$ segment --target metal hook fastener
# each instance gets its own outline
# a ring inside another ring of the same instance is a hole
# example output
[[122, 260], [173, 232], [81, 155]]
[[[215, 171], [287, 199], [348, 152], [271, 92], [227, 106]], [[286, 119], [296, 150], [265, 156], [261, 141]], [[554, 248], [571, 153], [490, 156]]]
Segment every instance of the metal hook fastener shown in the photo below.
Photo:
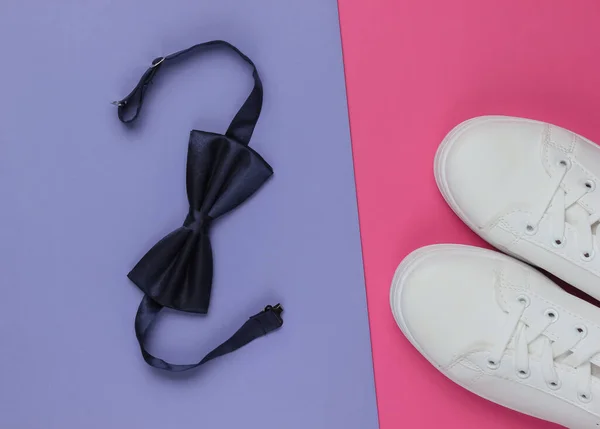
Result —
[[264, 309], [263, 312], [271, 311], [275, 314], [277, 318], [281, 319], [281, 314], [283, 311], [283, 307], [279, 303], [273, 306], [271, 305], [267, 305]]

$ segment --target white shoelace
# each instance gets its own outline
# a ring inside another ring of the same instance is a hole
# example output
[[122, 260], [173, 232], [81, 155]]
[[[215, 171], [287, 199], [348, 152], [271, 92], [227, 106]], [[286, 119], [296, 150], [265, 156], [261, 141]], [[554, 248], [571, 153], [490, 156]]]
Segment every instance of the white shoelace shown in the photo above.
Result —
[[584, 196], [595, 189], [595, 183], [589, 180], [583, 183], [581, 188], [571, 190], [567, 195], [561, 185], [571, 165], [570, 161], [565, 159], [558, 162], [558, 172], [551, 179], [546, 190], [541, 192], [543, 198], [539, 207], [535, 208], [529, 223], [526, 228], [526, 233], [534, 234], [544, 215], [548, 213], [554, 235], [553, 246], [562, 247], [565, 242], [565, 226], [567, 219], [567, 211], [569, 208], [568, 221], [575, 229], [582, 260], [590, 260], [594, 255], [593, 234], [592, 227], [600, 218], [598, 214], [591, 216], [582, 206], [575, 204]]
[[556, 371], [555, 364], [556, 360], [575, 369], [578, 398], [583, 403], [591, 402], [592, 372], [591, 359], [600, 352], [600, 345], [581, 341], [586, 337], [587, 331], [584, 325], [576, 328], [578, 334], [574, 340], [567, 335], [553, 343], [543, 332], [560, 317], [555, 309], [547, 309], [544, 316], [539, 318], [528, 327], [521, 319], [529, 301], [527, 297], [522, 296], [510, 306], [508, 317], [499, 337], [500, 341], [495, 345], [488, 359], [488, 367], [492, 369], [498, 369], [505, 352], [513, 339], [515, 354], [515, 372], [521, 378], [527, 378], [530, 374], [530, 354], [529, 345], [535, 341], [542, 342], [540, 362], [544, 379], [550, 389], [555, 390], [561, 388], [561, 382]]

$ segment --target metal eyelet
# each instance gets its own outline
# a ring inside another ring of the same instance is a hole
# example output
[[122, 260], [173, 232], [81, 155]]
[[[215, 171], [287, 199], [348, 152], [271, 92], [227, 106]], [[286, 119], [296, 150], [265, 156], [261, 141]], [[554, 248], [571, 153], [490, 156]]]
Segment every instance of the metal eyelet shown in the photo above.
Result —
[[537, 232], [537, 227], [533, 225], [529, 224], [527, 224], [525, 228], [525, 233], [528, 235], [535, 235]]
[[587, 192], [591, 192], [595, 190], [596, 186], [595, 182], [589, 179], [584, 182], [584, 186], [586, 187]]
[[552, 245], [557, 248], [560, 248], [564, 246], [565, 244], [566, 238], [564, 237], [562, 238], [558, 238], [553, 240]]
[[558, 165], [567, 169], [568, 169], [571, 167], [571, 163], [570, 160], [566, 159], [561, 159], [563, 160], [558, 161]]
[[488, 359], [487, 361], [487, 365], [490, 369], [494, 370], [498, 369], [500, 365], [499, 362], [497, 362], [491, 359]]
[[528, 370], [524, 370], [522, 369], [517, 371], [517, 376], [522, 379], [525, 379], [529, 377], [530, 375], [530, 371]]
[[585, 403], [589, 403], [592, 399], [591, 393], [580, 393], [582, 392], [578, 393], [578, 398], [581, 402]]
[[557, 311], [553, 309], [547, 309], [544, 314], [545, 316], [551, 320], [551, 323], [554, 323], [559, 317], [559, 315]]
[[586, 251], [580, 254], [580, 258], [584, 261], [586, 262], [590, 261], [594, 258], [595, 254], [596, 253], [592, 250], [593, 251]]
[[552, 390], [557, 390], [561, 388], [562, 384], [560, 380], [558, 379], [547, 383], [547, 386]]
[[528, 307], [530, 304], [530, 300], [528, 296], [524, 295], [520, 295], [516, 298], [517, 302], [518, 302], [522, 304], [526, 307]]
[[579, 325], [575, 327], [575, 328], [577, 332], [582, 338], [586, 336], [587, 336], [587, 327], [584, 325]]

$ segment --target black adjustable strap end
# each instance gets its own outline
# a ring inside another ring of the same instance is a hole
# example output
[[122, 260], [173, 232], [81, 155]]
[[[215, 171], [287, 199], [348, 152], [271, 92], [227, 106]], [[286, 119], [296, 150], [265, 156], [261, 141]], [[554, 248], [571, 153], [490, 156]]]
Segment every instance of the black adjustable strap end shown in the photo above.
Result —
[[274, 306], [268, 305], [267, 305], [263, 311], [266, 312], [272, 312], [281, 322], [282, 325], [283, 323], [283, 319], [282, 321], [281, 315], [283, 312], [283, 308], [280, 303], [279, 303]]
[[260, 327], [264, 330], [264, 335], [279, 328], [283, 325], [283, 320], [281, 316], [283, 312], [283, 307], [279, 303], [273, 306], [268, 304], [264, 309], [264, 310], [255, 315], [250, 317], [250, 321], [251, 320], [259, 322]]
[[132, 122], [137, 116], [137, 112], [139, 112], [139, 105], [137, 108], [134, 117], [128, 119], [127, 113], [129, 112], [129, 108], [128, 103], [130, 97], [129, 96], [121, 100], [112, 101], [111, 104], [118, 108], [118, 117], [121, 122], [125, 123]]
[[150, 66], [143, 75], [134, 89], [124, 98], [110, 103], [118, 107], [118, 116], [120, 121], [124, 123], [129, 123], [134, 121], [138, 117], [143, 103], [146, 90], [163, 63], [168, 58], [164, 57], [157, 57], [152, 62]]

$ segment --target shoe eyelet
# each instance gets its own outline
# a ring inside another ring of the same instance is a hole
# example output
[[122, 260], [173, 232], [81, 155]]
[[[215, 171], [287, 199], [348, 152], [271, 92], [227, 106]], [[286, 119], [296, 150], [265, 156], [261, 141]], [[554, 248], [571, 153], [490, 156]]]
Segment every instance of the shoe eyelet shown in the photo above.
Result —
[[547, 309], [544, 314], [545, 316], [551, 320], [551, 323], [553, 323], [557, 320], [559, 316], [557, 311], [553, 309]]
[[588, 261], [592, 260], [595, 254], [595, 252], [593, 251], [588, 251], [581, 253], [580, 256], [582, 260], [587, 262]]
[[517, 302], [518, 302], [522, 304], [526, 307], [528, 307], [530, 304], [530, 300], [528, 296], [524, 295], [520, 295], [516, 298]]
[[577, 332], [582, 338], [586, 336], [587, 334], [587, 327], [583, 325], [579, 325], [575, 327], [575, 328]]
[[571, 163], [569, 159], [563, 159], [559, 161], [558, 160], [558, 165], [567, 169], [568, 169], [571, 167]]
[[559, 248], [564, 246], [566, 240], [563, 236], [563, 238], [560, 238], [554, 239], [552, 243], [554, 247]]
[[487, 365], [489, 369], [495, 370], [499, 368], [500, 364], [492, 359], [488, 359], [487, 361]]
[[584, 182], [584, 186], [586, 187], [587, 192], [591, 192], [595, 190], [596, 186], [595, 182], [589, 179]]
[[590, 393], [580, 393], [582, 392], [578, 393], [578, 400], [584, 403], [588, 403], [591, 401], [592, 397]]
[[560, 389], [562, 385], [561, 381], [557, 379], [546, 384], [552, 390], [556, 390]]
[[525, 233], [528, 235], [535, 235], [537, 231], [537, 227], [533, 225], [529, 224], [527, 224], [525, 228]]
[[525, 379], [529, 377], [530, 375], [530, 371], [528, 370], [524, 370], [522, 369], [517, 371], [517, 376], [522, 379]]

